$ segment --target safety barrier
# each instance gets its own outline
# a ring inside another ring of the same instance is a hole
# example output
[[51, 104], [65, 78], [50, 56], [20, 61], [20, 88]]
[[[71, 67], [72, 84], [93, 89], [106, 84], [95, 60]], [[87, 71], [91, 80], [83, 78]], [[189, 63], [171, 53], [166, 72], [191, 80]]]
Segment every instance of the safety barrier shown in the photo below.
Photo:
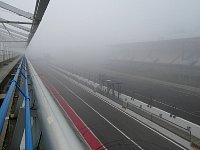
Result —
[[[21, 61], [19, 67], [18, 65], [17, 71], [6, 94], [5, 98], [0, 109], [0, 132], [2, 132], [3, 127], [5, 120], [6, 115], [8, 111], [10, 103], [11, 100], [16, 87], [20, 92], [23, 96], [25, 101], [25, 146], [27, 150], [31, 150], [33, 149], [32, 138], [31, 124], [30, 109], [30, 101], [28, 85], [28, 81], [27, 66], [27, 62], [25, 57], [23, 57]], [[18, 80], [19, 75], [21, 75], [24, 77], [25, 87], [25, 93], [18, 84], [17, 82]]]
[[18, 65], [18, 67], [15, 75], [13, 80], [12, 81], [10, 86], [7, 92], [3, 102], [0, 109], [0, 132], [1, 134], [2, 130], [4, 123], [5, 119], [9, 106], [14, 90], [19, 76], [21, 70], [22, 62], [21, 60], [19, 67]]
[[40, 127], [42, 132], [43, 142], [44, 146], [45, 144], [45, 149], [52, 150], [56, 149], [63, 150], [80, 150], [85, 148], [83, 147], [87, 147], [81, 139], [80, 140], [74, 131], [74, 130], [69, 123], [69, 120], [65, 119], [67, 118], [64, 114], [63, 112], [45, 86], [36, 72], [32, 65], [30, 61], [28, 59], [28, 63], [30, 74], [30, 76], [34, 93], [35, 98], [37, 102], [37, 111]]
[[30, 104], [29, 91], [28, 82], [27, 67], [27, 61], [25, 57], [24, 58], [24, 67], [23, 71], [24, 70], [25, 86], [25, 94], [24, 92], [25, 96], [25, 146], [27, 150], [29, 150], [33, 149], [32, 138], [31, 124], [30, 109]]

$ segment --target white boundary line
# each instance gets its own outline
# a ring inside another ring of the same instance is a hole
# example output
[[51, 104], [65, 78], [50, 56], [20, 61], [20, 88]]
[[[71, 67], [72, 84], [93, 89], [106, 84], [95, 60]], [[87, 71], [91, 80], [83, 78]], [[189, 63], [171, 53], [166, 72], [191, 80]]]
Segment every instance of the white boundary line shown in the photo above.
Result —
[[[50, 93], [54, 98], [55, 100], [56, 98], [56, 103], [60, 106], [62, 110], [65, 114], [66, 116], [71, 122], [76, 129], [78, 133], [79, 132], [80, 135], [83, 139], [90, 149], [91, 150], [92, 150], [92, 149], [89, 144], [84, 137], [79, 131], [79, 130], [74, 123], [70, 117], [59, 102], [55, 96], [56, 95], [52, 95], [54, 94], [50, 92]], [[105, 146], [103, 144], [96, 136], [85, 123], [79, 116], [72, 107], [68, 104], [67, 104], [76, 115], [79, 119], [92, 134], [101, 144], [102, 145], [102, 149], [105, 149], [106, 150]], [[57, 92], [60, 94], [57, 90], [53, 85], [51, 85], [56, 91]], [[65, 100], [65, 99], [61, 94], [60, 96]], [[48, 79], [47, 81], [49, 82]], [[58, 82], [60, 82], [59, 80]], [[50, 82], [49, 84], [51, 84]], [[101, 150], [100, 148], [99, 150]]]
[[79, 99], [86, 105], [96, 113], [107, 122], [114, 128], [119, 132], [125, 137], [129, 140], [141, 150], [145, 150], [144, 149], [129, 137], [122, 131], [119, 129], [114, 125], [110, 122], [109, 121], [108, 119], [107, 119], [103, 116], [97, 111], [87, 103], [80, 97], [65, 85], [59, 80], [58, 79], [54, 77], [59, 83], [69, 91], [75, 96]]
[[[76, 86], [79, 86], [79, 87], [93, 95], [106, 103], [115, 108], [126, 115], [133, 119], [147, 128], [156, 133], [160, 136], [164, 138], [174, 144], [180, 148], [184, 150], [187, 150], [187, 148], [185, 148], [185, 147], [181, 145], [169, 138], [159, 132], [152, 128], [147, 125], [134, 117], [121, 109], [105, 100], [103, 98], [88, 90], [84, 89], [84, 87], [82, 87], [79, 85], [85, 86], [81, 84], [74, 80], [70, 78], [70, 80], [73, 80], [74, 83], [75, 81]], [[64, 84], [54, 77], [57, 81], [61, 83], [62, 85], [68, 89], [69, 89], [69, 88], [64, 85]], [[58, 73], [61, 75], [65, 77], [65, 78], [69, 78], [69, 77], [64, 74]], [[77, 96], [81, 99], [79, 96], [74, 93], [74, 92], [70, 90], [72, 94], [72, 92], [76, 95], [75, 96]], [[53, 68], [54, 72], [58, 72], [57, 73], [59, 72], [57, 71], [54, 69]], [[83, 103], [85, 103], [91, 107], [93, 109], [90, 105], [85, 102]], [[84, 101], [83, 99], [82, 101]]]

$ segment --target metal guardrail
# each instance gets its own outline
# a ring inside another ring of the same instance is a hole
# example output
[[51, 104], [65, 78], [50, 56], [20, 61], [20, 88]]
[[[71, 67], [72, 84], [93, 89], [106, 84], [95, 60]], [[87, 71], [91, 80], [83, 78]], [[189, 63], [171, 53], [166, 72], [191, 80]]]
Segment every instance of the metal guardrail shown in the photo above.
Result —
[[33, 67], [30, 61], [28, 59], [28, 62], [29, 70], [33, 88], [35, 99], [36, 97], [37, 108], [37, 112], [40, 126], [42, 133], [42, 137], [44, 137], [43, 141], [45, 146], [45, 149], [52, 150], [56, 149], [63, 150], [77, 150], [88, 149], [84, 146], [86, 146], [83, 141], [79, 139], [79, 138], [74, 131], [73, 127], [69, 123], [70, 120], [67, 120], [65, 115], [54, 99], [45, 86], [42, 82], [40, 78]]
[[1, 106], [0, 111], [0, 132], [1, 134], [2, 130], [4, 123], [5, 119], [9, 106], [14, 90], [19, 76], [21, 70], [22, 62], [21, 60], [19, 67], [18, 65], [18, 67], [15, 75], [13, 80], [12, 81], [10, 86], [8, 90]]
[[24, 69], [25, 86], [25, 96], [26, 94], [25, 99], [25, 144], [26, 150], [32, 150], [33, 148], [32, 137], [31, 124], [30, 109], [30, 102], [29, 91], [28, 82], [27, 67], [27, 61], [25, 57], [24, 58], [24, 66], [23, 71]]
[[[16, 87], [24, 97], [25, 103], [25, 146], [27, 150], [31, 150], [33, 149], [32, 136], [31, 125], [30, 108], [30, 101], [28, 85], [27, 65], [27, 62], [25, 57], [23, 57], [23, 58], [20, 63], [20, 64], [17, 69], [17, 71], [15, 75], [7, 92], [1, 107], [0, 110], [0, 134], [2, 131], [5, 120], [5, 118], [9, 108], [9, 105]], [[25, 92], [21, 89], [17, 82], [18, 78], [20, 74], [24, 77], [25, 85]]]

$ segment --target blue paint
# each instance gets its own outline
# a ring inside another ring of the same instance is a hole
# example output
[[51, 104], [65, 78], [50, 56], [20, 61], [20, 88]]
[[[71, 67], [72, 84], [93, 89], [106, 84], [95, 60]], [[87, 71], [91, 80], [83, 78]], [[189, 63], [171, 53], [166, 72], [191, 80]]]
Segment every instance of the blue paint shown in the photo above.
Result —
[[[27, 62], [25, 57], [23, 57], [22, 61], [21, 61], [13, 80], [12, 81], [10, 86], [7, 92], [1, 107], [0, 110], [0, 132], [1, 134], [4, 123], [5, 119], [9, 106], [15, 87], [16, 86], [17, 88], [24, 97], [25, 101], [25, 146], [26, 150], [33, 150], [32, 136], [31, 123], [30, 106], [30, 102], [28, 82], [27, 67]], [[17, 83], [18, 78], [19, 74], [22, 74], [23, 78], [24, 76], [25, 84], [25, 92], [21, 89]]]

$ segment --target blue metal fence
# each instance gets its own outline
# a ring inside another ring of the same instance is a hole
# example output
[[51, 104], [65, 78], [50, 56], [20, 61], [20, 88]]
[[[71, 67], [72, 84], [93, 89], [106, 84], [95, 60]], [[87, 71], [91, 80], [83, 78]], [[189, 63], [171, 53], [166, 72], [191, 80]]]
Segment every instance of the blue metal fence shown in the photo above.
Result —
[[11, 100], [15, 87], [15, 86], [17, 83], [18, 78], [21, 71], [22, 61], [21, 61], [19, 66], [18, 67], [15, 75], [8, 90], [1, 106], [0, 111], [0, 132], [1, 134], [4, 123], [5, 119], [9, 106]]
[[30, 111], [30, 104], [29, 91], [28, 82], [27, 67], [27, 61], [24, 56], [24, 73], [25, 77], [24, 75], [25, 81], [25, 96], [26, 94], [25, 101], [25, 144], [26, 150], [31, 150], [33, 149], [32, 138], [31, 122]]
[[[25, 57], [23, 57], [23, 58], [20, 63], [20, 64], [17, 69], [17, 71], [15, 75], [13, 80], [12, 81], [8, 91], [6, 94], [5, 98], [0, 109], [0, 133], [2, 132], [3, 124], [4, 126], [5, 119], [9, 106], [10, 102], [12, 98], [14, 91], [16, 85], [17, 88], [24, 97], [25, 103], [25, 146], [26, 150], [32, 150], [33, 148], [32, 137], [31, 122], [30, 105], [29, 89], [28, 84], [27, 64], [27, 61]], [[24, 78], [25, 88], [25, 92], [23, 91], [17, 83], [18, 78], [20, 74], [22, 74]]]

